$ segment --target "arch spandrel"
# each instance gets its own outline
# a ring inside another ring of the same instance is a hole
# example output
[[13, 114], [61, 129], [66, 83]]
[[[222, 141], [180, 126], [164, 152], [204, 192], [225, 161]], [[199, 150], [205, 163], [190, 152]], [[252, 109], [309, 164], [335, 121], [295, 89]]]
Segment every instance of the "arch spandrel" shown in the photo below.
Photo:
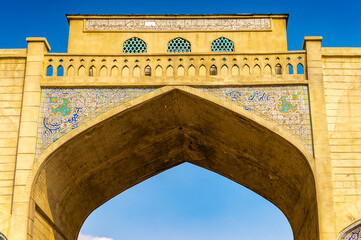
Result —
[[[155, 90], [157, 88], [88, 88], [84, 89], [80, 88], [63, 89], [55, 88], [43, 88], [41, 96], [41, 108], [38, 125], [38, 133], [36, 153], [36, 159], [47, 148], [59, 139], [88, 121], [116, 107]], [[278, 87], [270, 86], [204, 88], [196, 88], [216, 97], [236, 105], [240, 106], [246, 110], [262, 118], [275, 124], [288, 132], [301, 142], [311, 154], [313, 153], [311, 125], [309, 110], [308, 93], [307, 86], [298, 85], [300, 86], [286, 86]]]
[[89, 121], [57, 141], [42, 153], [36, 163], [32, 196], [37, 209], [34, 214], [34, 219], [47, 217], [57, 229], [69, 239], [75, 239], [83, 222], [92, 211], [106, 201], [123, 191], [148, 178], [186, 161], [218, 173], [249, 188], [269, 200], [281, 209], [289, 220], [296, 239], [318, 239], [317, 211], [315, 187], [312, 170], [313, 166], [312, 158], [301, 144], [291, 136], [274, 125], [258, 117], [235, 105], [188, 87], [164, 87], [137, 98], [105, 113]]

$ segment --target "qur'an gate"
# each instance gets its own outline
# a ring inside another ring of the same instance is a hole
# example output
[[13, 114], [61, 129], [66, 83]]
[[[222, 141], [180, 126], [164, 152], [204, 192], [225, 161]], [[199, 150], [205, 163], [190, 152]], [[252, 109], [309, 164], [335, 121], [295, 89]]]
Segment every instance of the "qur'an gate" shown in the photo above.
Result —
[[50, 47], [45, 38], [27, 38], [28, 49], [0, 49], [0, 239], [18, 240], [37, 239], [75, 240], [85, 219], [92, 211], [111, 198], [152, 176], [184, 162], [189, 162], [222, 175], [256, 192], [277, 206], [289, 220], [295, 240], [361, 239], [361, 48], [321, 48], [322, 37], [305, 37], [302, 51], [287, 51], [286, 30], [288, 14], [239, 15], [67, 15], [70, 27], [68, 53], [49, 53]]

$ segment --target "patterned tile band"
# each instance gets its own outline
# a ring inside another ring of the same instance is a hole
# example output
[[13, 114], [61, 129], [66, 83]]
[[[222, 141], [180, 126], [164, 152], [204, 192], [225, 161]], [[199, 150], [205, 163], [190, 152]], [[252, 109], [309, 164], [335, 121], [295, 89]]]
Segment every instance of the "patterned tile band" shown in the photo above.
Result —
[[344, 230], [340, 235], [338, 239], [339, 240], [361, 240], [361, 221], [356, 222], [358, 223], [353, 224]]
[[[50, 88], [42, 88], [41, 103], [38, 127], [38, 133], [36, 155], [36, 159], [50, 145], [65, 134], [91, 119], [124, 103], [156, 89], [154, 88]], [[277, 87], [241, 87], [219, 88], [197, 88], [208, 93], [224, 100], [243, 107], [247, 110], [267, 120], [277, 124], [300, 140], [312, 154], [312, 143], [307, 86], [279, 86]]]
[[276, 124], [300, 140], [312, 155], [313, 152], [311, 126], [309, 108], [308, 91], [307, 86], [267, 86], [265, 87], [241, 87], [219, 88], [201, 88], [203, 91], [227, 101], [243, 107], [247, 110], [263, 118]]
[[3, 235], [0, 231], [0, 240], [7, 240], [7, 239], [4, 234]]

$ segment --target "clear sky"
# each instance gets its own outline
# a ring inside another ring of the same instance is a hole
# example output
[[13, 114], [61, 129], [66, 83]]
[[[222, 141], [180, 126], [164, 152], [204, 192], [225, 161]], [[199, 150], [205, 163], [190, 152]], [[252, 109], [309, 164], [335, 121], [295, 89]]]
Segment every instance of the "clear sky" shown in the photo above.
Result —
[[[235, 239], [292, 240], [292, 232], [287, 220], [276, 207], [259, 196], [237, 184], [216, 174], [189, 164], [184, 164], [156, 176], [130, 189], [111, 200], [92, 213], [83, 226], [79, 240], [117, 240], [128, 239], [141, 240], [220, 239], [230, 240]], [[323, 47], [361, 47], [361, 0], [337, 0], [307, 0], [303, 1], [269, 0], [248, 1], [240, 0], [227, 1], [205, 0], [198, 1], [192, 0], [175, 1], [155, 0], [151, 1], [137, 0], [119, 1], [103, 0], [99, 1], [89, 0], [64, 0], [60, 1], [46, 0], [2, 0], [0, 48], [26, 48], [26, 37], [46, 37], [53, 52], [67, 52], [67, 42], [68, 26], [65, 14], [207, 14], [230, 13], [289, 13], [288, 30], [288, 50], [301, 50], [304, 36], [323, 36]]]

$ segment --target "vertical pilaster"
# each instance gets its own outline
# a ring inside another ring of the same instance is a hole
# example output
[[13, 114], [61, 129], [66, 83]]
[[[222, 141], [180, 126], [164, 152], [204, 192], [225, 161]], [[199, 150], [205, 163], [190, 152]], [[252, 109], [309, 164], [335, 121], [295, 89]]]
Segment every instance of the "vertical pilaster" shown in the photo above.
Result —
[[40, 103], [40, 83], [43, 72], [43, 64], [44, 54], [51, 49], [50, 48], [45, 38], [27, 38], [28, 45], [23, 94], [21, 115], [18, 142], [17, 154], [15, 170], [15, 175], [12, 206], [12, 218], [9, 239], [28, 239], [28, 225], [30, 193], [27, 189], [32, 186], [26, 186], [28, 177], [32, 169], [35, 157], [37, 130], [37, 126]]
[[316, 168], [315, 179], [316, 183], [318, 207], [319, 228], [320, 234], [320, 240], [325, 240], [336, 239], [335, 227], [333, 195], [332, 174], [330, 154], [329, 137], [327, 121], [323, 76], [322, 59], [321, 47], [322, 37], [305, 37], [303, 47], [306, 51], [307, 65], [306, 72], [309, 83], [310, 104], [314, 144], [314, 153]]

